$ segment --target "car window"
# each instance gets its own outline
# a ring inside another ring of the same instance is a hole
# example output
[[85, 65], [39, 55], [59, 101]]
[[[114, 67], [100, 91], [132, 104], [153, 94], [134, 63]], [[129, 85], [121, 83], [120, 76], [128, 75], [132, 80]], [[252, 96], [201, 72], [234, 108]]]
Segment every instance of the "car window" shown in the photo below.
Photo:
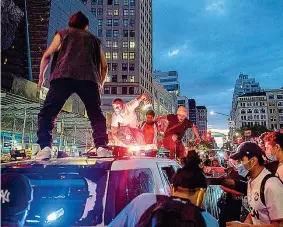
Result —
[[169, 187], [172, 182], [172, 179], [173, 175], [178, 171], [176, 170], [180, 168], [180, 166], [176, 164], [162, 163], [158, 163], [158, 167], [159, 169], [165, 184], [165, 188], [168, 188], [168, 192], [170, 191], [169, 188]]
[[154, 192], [155, 186], [152, 171], [148, 168], [144, 168], [140, 169], [136, 169], [119, 171], [112, 171], [110, 174], [106, 202], [105, 215], [105, 219], [104, 221], [106, 225], [110, 223], [119, 213], [122, 209], [136, 197], [141, 194], [144, 193]]

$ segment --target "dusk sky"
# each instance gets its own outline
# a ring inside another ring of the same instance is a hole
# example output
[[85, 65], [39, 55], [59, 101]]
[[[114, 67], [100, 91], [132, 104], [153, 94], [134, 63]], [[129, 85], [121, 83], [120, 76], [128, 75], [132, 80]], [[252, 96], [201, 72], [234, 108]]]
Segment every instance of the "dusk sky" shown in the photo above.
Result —
[[[213, 110], [222, 113], [229, 114], [231, 105], [234, 85], [240, 73], [246, 74], [260, 82], [261, 88], [278, 88], [283, 87], [283, 0], [277, 0], [196, 0], [192, 1], [186, 0], [153, 0], [153, 69], [164, 71], [174, 70], [178, 71], [181, 85], [181, 95], [196, 99], [197, 105], [205, 105], [209, 111]], [[219, 115], [209, 116], [208, 121], [209, 128], [216, 128], [227, 129], [227, 117]]]

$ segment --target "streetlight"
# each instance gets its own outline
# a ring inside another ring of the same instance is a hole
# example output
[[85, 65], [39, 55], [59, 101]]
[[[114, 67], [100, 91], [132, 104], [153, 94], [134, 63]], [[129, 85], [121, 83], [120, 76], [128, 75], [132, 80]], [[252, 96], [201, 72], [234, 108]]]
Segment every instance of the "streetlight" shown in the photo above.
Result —
[[217, 112], [213, 111], [210, 111], [210, 114], [213, 115], [218, 114], [230, 117], [229, 115]]

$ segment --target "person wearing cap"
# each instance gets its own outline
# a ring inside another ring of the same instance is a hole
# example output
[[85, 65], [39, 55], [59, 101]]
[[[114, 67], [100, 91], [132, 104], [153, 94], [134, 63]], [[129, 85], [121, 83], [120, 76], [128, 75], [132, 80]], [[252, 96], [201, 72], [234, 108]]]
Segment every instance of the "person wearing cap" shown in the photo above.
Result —
[[33, 198], [33, 190], [29, 180], [26, 176], [16, 173], [2, 173], [1, 176], [1, 226], [8, 227], [15, 226], [19, 227], [24, 226], [25, 220], [27, 216], [28, 212], [30, 208], [30, 204]]
[[156, 118], [156, 121], [164, 120], [166, 119], [169, 123], [164, 133], [163, 146], [166, 149], [170, 151], [170, 159], [174, 159], [176, 154], [176, 158], [180, 158], [184, 157], [184, 146], [182, 142], [182, 139], [185, 134], [185, 133], [188, 128], [192, 128], [193, 131], [196, 137], [196, 142], [198, 143], [200, 142], [200, 138], [197, 127], [188, 119], [187, 120], [188, 115], [188, 111], [187, 110], [184, 106], [180, 106], [177, 111], [177, 114], [170, 114], [166, 116], [163, 116]]
[[271, 132], [264, 138], [265, 150], [266, 155], [270, 161], [279, 161], [279, 165], [276, 171], [276, 175], [283, 181], [283, 134], [279, 132]]
[[257, 144], [249, 142], [243, 142], [238, 148], [236, 153], [230, 156], [231, 159], [239, 161], [237, 167], [239, 175], [244, 177], [248, 176], [249, 178], [247, 191], [248, 203], [250, 209], [250, 213], [247, 217], [244, 223], [236, 222], [238, 221], [227, 222], [226, 225], [228, 227], [247, 226], [270, 227], [275, 227], [283, 225], [283, 184], [278, 178], [273, 176], [264, 166], [263, 152]]
[[143, 134], [139, 128], [139, 124], [136, 109], [143, 100], [145, 105], [149, 105], [151, 103], [147, 95], [143, 93], [136, 98], [125, 104], [122, 99], [118, 98], [113, 100], [112, 105], [114, 112], [112, 115], [111, 126], [111, 133], [113, 138], [115, 142], [122, 146], [126, 147], [127, 145], [123, 139], [129, 136], [135, 138], [137, 145], [145, 145]]

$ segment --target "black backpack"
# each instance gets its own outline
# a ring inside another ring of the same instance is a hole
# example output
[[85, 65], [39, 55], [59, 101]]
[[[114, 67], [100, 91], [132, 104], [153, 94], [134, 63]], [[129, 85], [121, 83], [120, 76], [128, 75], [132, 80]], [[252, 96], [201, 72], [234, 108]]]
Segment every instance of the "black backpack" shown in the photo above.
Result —
[[189, 201], [180, 201], [173, 197], [169, 197], [164, 195], [157, 195], [157, 202], [147, 209], [141, 217], [137, 225], [139, 227], [153, 227], [151, 226], [158, 227], [206, 227], [205, 221], [201, 213], [202, 209], [196, 206]]

